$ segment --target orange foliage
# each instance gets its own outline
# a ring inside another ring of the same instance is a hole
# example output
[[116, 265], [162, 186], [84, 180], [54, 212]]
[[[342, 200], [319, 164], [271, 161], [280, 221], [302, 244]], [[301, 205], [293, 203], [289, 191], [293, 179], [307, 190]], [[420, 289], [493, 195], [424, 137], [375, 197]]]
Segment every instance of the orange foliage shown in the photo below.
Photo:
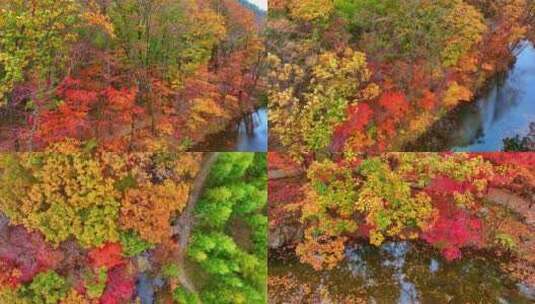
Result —
[[320, 270], [325, 269], [329, 270], [334, 268], [344, 257], [344, 253], [346, 237], [336, 237], [322, 236], [314, 238], [310, 229], [305, 232], [305, 237], [307, 241], [299, 244], [296, 249], [296, 252], [299, 257], [301, 262], [310, 264], [315, 270]]
[[137, 87], [130, 88], [116, 89], [110, 86], [103, 91], [103, 95], [107, 98], [107, 106], [106, 111], [109, 116], [108, 122], [112, 125], [119, 123], [131, 123], [136, 115], [139, 115], [143, 113], [143, 108], [135, 104], [135, 100], [137, 92]]
[[180, 212], [185, 206], [188, 198], [189, 189], [189, 185], [183, 183], [177, 184], [166, 180], [163, 184], [150, 184], [144, 185], [137, 189], [133, 188], [128, 189], [126, 193], [121, 207], [120, 222], [124, 229], [132, 229], [138, 232], [141, 238], [152, 243], [160, 243], [171, 237], [171, 230], [170, 221], [176, 212]]
[[396, 92], [387, 92], [383, 94], [379, 100], [379, 104], [386, 109], [388, 114], [392, 116], [400, 118], [408, 112], [409, 108], [409, 104], [405, 96], [402, 92]]
[[435, 108], [437, 100], [436, 99], [436, 95], [432, 92], [429, 90], [425, 90], [422, 97], [420, 98], [419, 102], [419, 106], [425, 110], [432, 110]]

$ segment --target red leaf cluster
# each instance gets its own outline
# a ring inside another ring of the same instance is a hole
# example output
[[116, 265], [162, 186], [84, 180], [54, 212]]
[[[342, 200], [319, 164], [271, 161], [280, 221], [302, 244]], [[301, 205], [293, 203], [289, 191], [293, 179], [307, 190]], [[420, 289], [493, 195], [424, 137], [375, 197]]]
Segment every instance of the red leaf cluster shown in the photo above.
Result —
[[83, 140], [100, 137], [104, 134], [109, 137], [116, 132], [120, 132], [131, 125], [134, 119], [144, 113], [144, 108], [136, 104], [136, 97], [138, 93], [137, 87], [126, 87], [118, 89], [110, 85], [104, 87], [95, 82], [94, 78], [85, 77], [78, 79], [66, 77], [56, 89], [56, 94], [59, 103], [56, 107], [48, 103], [46, 107], [42, 105], [37, 113], [28, 117], [28, 125], [35, 125], [35, 134], [32, 134], [33, 128], [26, 130], [20, 138], [31, 137], [40, 146], [46, 146], [52, 143], [64, 140], [66, 138], [74, 138]]
[[378, 102], [385, 109], [386, 109], [389, 115], [401, 119], [409, 110], [409, 103], [406, 98], [404, 93], [398, 92], [385, 92], [381, 97]]
[[275, 170], [279, 169], [286, 170], [291, 170], [295, 169], [298, 165], [290, 158], [288, 154], [284, 153], [275, 152], [271, 152], [267, 154], [268, 162], [268, 170]]
[[57, 95], [63, 101], [58, 107], [45, 110], [39, 115], [39, 128], [37, 134], [37, 139], [46, 143], [50, 143], [60, 141], [66, 138], [81, 138], [91, 131], [91, 125], [88, 120], [89, 113], [94, 105], [98, 100], [98, 92], [93, 91], [82, 87], [82, 81], [66, 77], [57, 89]]
[[361, 103], [354, 105], [350, 105], [347, 110], [347, 120], [336, 128], [333, 137], [332, 147], [333, 151], [342, 151], [345, 143], [350, 136], [359, 132], [362, 132], [369, 123], [373, 115], [373, 111], [369, 105], [365, 103]]
[[442, 254], [447, 261], [452, 261], [461, 257], [461, 248], [471, 246], [481, 246], [483, 241], [482, 226], [482, 222], [477, 218], [471, 215], [466, 211], [459, 208], [450, 202], [443, 201], [438, 204], [439, 213], [438, 218], [430, 228], [421, 235], [423, 239], [434, 246], [440, 249]]
[[479, 153], [474, 155], [480, 155], [484, 158], [496, 164], [501, 165], [511, 165], [528, 168], [535, 169], [535, 153], [524, 152], [522, 153], [510, 153], [490, 152], [485, 153]]
[[122, 265], [126, 262], [123, 258], [121, 245], [116, 243], [106, 243], [103, 247], [97, 248], [92, 249], [89, 253], [90, 263], [94, 268], [103, 267], [110, 269], [118, 265]]
[[463, 181], [465, 182], [456, 181], [449, 177], [445, 176], [439, 176], [434, 178], [430, 184], [426, 187], [426, 191], [432, 193], [437, 194], [441, 194], [445, 195], [452, 194], [455, 192], [462, 193], [473, 191], [474, 189], [473, 185], [469, 182]]
[[434, 109], [437, 103], [437, 99], [435, 94], [429, 90], [425, 90], [423, 94], [423, 95], [419, 101], [419, 106], [425, 110], [430, 111]]
[[109, 125], [117, 124], [117, 122], [126, 123], [128, 124], [132, 122], [135, 116], [143, 113], [144, 111], [142, 107], [136, 105], [135, 101], [137, 93], [137, 88], [127, 88], [119, 89], [109, 86], [102, 93], [107, 101], [107, 106], [105, 111], [110, 120], [105, 120], [111, 124]]
[[124, 265], [115, 267], [108, 272], [108, 276], [105, 289], [103, 294], [100, 299], [100, 304], [116, 304], [125, 303], [130, 301], [134, 293], [135, 284], [134, 279], [131, 274], [129, 274], [125, 266]]

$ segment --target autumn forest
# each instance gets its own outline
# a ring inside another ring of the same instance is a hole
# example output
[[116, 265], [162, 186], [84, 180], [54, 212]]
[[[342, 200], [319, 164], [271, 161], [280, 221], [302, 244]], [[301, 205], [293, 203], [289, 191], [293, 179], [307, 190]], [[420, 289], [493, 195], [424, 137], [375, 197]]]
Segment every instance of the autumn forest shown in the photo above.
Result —
[[2, 118], [0, 148], [9, 151], [39, 151], [54, 143], [70, 138], [82, 141], [93, 141], [107, 151], [187, 150], [210, 134], [219, 132], [236, 119], [255, 110], [263, 101], [260, 76], [264, 70], [262, 28], [265, 13], [233, 0], [213, 1], [184, 0], [135, 1], [131, 0], [105, 1], [42, 0], [38, 1], [10, 0], [0, 3], [1, 16], [0, 23], [0, 114]]
[[535, 0], [0, 0], [0, 304], [380, 304], [471, 303], [527, 304], [535, 302]]
[[[461, 104], [470, 102], [490, 84], [490, 80], [509, 69], [520, 47], [525, 47], [532, 35], [535, 18], [535, 4], [528, 0], [478, 0], [432, 1], [319, 0], [287, 1], [271, 1], [268, 37], [269, 64], [268, 89], [273, 148], [297, 156], [326, 152], [357, 152], [414, 151], [429, 143], [417, 142], [435, 123]], [[440, 142], [425, 148], [425, 152], [451, 150]], [[535, 123], [533, 106], [530, 107], [530, 120]], [[501, 151], [499, 147], [489, 147], [488, 151]], [[529, 121], [522, 128], [525, 135]]]

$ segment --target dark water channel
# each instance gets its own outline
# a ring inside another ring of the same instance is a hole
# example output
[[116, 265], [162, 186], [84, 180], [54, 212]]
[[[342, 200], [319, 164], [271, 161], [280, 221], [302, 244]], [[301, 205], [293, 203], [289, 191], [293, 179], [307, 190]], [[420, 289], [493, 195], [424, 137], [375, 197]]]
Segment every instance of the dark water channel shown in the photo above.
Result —
[[205, 141], [195, 146], [191, 151], [233, 151], [256, 152], [266, 152], [268, 144], [268, 111], [266, 107], [261, 107], [254, 112], [243, 117], [235, 123], [232, 123], [225, 131], [208, 136]]
[[535, 122], [535, 49], [529, 41], [523, 41], [516, 50], [516, 61], [507, 72], [492, 79], [485, 90], [478, 99], [473, 102], [462, 104], [437, 123], [421, 138], [415, 143], [410, 144], [405, 150], [409, 151], [472, 151], [476, 152], [491, 151], [501, 151], [503, 147], [503, 139], [517, 135], [524, 136], [529, 133], [529, 126], [531, 122]]
[[[497, 268], [497, 262], [490, 257], [478, 256], [474, 257], [466, 256], [456, 262], [446, 262], [438, 254], [407, 242], [388, 242], [378, 248], [367, 245], [356, 245], [346, 248], [345, 261], [333, 270], [317, 272], [307, 265], [302, 264], [297, 261], [292, 262], [270, 261], [270, 275], [285, 275], [290, 273], [298, 279], [298, 285], [309, 283], [312, 290], [327, 288], [329, 297], [317, 303], [336, 303], [340, 295], [345, 296], [359, 294], [368, 303], [388, 304], [393, 303], [407, 304], [422, 303], [497, 303], [502, 304], [513, 303], [517, 304], [534, 303], [533, 294], [522, 285], [512, 280]], [[295, 298], [293, 294], [282, 295], [278, 294], [277, 299], [286, 299]]]

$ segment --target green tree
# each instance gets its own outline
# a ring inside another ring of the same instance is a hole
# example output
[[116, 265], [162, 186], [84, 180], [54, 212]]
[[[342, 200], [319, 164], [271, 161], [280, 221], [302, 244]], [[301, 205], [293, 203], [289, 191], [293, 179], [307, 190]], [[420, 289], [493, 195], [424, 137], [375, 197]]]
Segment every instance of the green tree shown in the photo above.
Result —
[[29, 285], [21, 288], [19, 292], [31, 301], [31, 303], [40, 304], [56, 304], [65, 297], [69, 288], [65, 279], [53, 271], [47, 271], [37, 275]]
[[199, 220], [192, 237], [188, 253], [191, 259], [199, 264], [204, 271], [211, 275], [205, 288], [201, 291], [202, 302], [211, 303], [265, 303], [266, 299], [265, 281], [267, 276], [267, 218], [265, 214], [265, 207], [267, 202], [266, 173], [266, 155], [262, 153], [223, 153], [213, 167], [205, 190], [196, 208], [196, 214]]

